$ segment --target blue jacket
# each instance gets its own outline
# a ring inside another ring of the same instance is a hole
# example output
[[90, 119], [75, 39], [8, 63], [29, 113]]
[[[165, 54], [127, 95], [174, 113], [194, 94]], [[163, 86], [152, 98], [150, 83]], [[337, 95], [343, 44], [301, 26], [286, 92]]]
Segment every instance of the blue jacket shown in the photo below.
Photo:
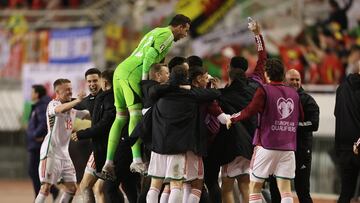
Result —
[[47, 128], [46, 111], [48, 104], [51, 100], [51, 98], [47, 96], [43, 96], [38, 102], [32, 105], [29, 122], [28, 124], [27, 135], [27, 149], [30, 150], [36, 150], [40, 149], [42, 142], [43, 141], [36, 141], [36, 137], [37, 138], [45, 137], [47, 133]]

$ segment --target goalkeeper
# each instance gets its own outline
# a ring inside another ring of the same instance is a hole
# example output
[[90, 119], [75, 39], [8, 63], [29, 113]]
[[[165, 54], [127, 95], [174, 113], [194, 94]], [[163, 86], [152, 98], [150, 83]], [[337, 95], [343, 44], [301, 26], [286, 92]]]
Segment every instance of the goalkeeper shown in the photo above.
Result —
[[[97, 174], [100, 178], [113, 180], [115, 176], [113, 159], [114, 161], [114, 155], [119, 142], [121, 132], [129, 118], [128, 134], [130, 134], [140, 120], [142, 115], [141, 112], [142, 107], [141, 100], [141, 96], [140, 81], [148, 79], [148, 73], [151, 65], [162, 61], [171, 48], [173, 43], [187, 36], [190, 26], [191, 20], [183, 15], [179, 14], [173, 17], [168, 27], [160, 28], [155, 28], [144, 36], [137, 47], [128, 58], [118, 65], [115, 71], [113, 81], [113, 88], [115, 100], [116, 112], [116, 118], [111, 127], [108, 143], [106, 161], [101, 174]], [[144, 174], [146, 167], [141, 158], [140, 140], [138, 140], [132, 147], [133, 162], [130, 166], [130, 170]]]

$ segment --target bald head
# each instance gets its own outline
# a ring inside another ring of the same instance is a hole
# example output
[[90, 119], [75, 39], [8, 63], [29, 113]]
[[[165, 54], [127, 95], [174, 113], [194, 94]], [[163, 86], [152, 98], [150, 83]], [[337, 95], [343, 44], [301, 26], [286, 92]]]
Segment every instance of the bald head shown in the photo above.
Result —
[[291, 69], [286, 72], [285, 80], [286, 78], [286, 83], [291, 86], [295, 88], [295, 89], [299, 89], [301, 86], [301, 77], [300, 73], [296, 70], [295, 69]]

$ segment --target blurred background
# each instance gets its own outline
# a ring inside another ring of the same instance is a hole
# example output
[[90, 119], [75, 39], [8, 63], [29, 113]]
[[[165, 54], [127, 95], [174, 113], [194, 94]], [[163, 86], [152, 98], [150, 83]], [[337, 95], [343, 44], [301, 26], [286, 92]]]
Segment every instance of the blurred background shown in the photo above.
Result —
[[32, 84], [44, 84], [52, 96], [52, 83], [57, 77], [69, 78], [72, 82], [75, 96], [77, 91], [87, 89], [84, 78], [85, 69], [96, 67], [102, 70], [115, 67], [130, 54], [144, 34], [156, 26], [166, 26], [170, 18], [176, 13], [183, 13], [192, 19], [190, 37], [177, 43], [166, 59], [170, 60], [172, 56], [188, 56], [194, 54], [204, 58], [206, 67], [211, 75], [226, 81], [226, 68], [231, 58], [236, 55], [242, 55], [249, 60], [249, 73], [254, 69], [257, 57], [252, 35], [247, 28], [247, 17], [251, 16], [261, 24], [269, 56], [281, 58], [287, 68], [295, 68], [301, 72], [305, 89], [313, 96], [320, 106], [320, 127], [314, 138], [313, 151], [313, 165], [311, 177], [311, 192], [315, 193], [335, 195], [339, 193], [339, 177], [337, 173], [336, 160], [333, 154], [335, 121], [333, 114], [336, 88], [349, 71], [353, 59], [348, 57], [350, 48], [355, 45], [360, 45], [360, 0], [338, 0], [339, 8], [332, 7], [327, 0], [148, 0], [0, 0], [0, 96], [1, 100], [0, 111], [0, 193], [12, 195], [9, 189], [11, 184], [18, 190], [29, 190], [29, 202], [32, 198], [31, 184], [27, 174], [27, 156], [25, 138], [25, 131], [31, 106], [30, 97]]

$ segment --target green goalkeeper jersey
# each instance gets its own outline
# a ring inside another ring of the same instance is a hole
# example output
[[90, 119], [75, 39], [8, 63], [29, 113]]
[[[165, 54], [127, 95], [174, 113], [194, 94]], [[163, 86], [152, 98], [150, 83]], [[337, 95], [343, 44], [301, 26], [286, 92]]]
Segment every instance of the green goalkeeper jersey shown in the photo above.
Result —
[[119, 64], [115, 71], [114, 77], [117, 79], [122, 79], [129, 80], [134, 82], [141, 81], [143, 77], [143, 75], [147, 75], [152, 64], [161, 62], [169, 51], [171, 47], [174, 40], [174, 37], [169, 26], [164, 28], [156, 28], [151, 31], [144, 36], [137, 47], [128, 58], [126, 58], [123, 62]]

